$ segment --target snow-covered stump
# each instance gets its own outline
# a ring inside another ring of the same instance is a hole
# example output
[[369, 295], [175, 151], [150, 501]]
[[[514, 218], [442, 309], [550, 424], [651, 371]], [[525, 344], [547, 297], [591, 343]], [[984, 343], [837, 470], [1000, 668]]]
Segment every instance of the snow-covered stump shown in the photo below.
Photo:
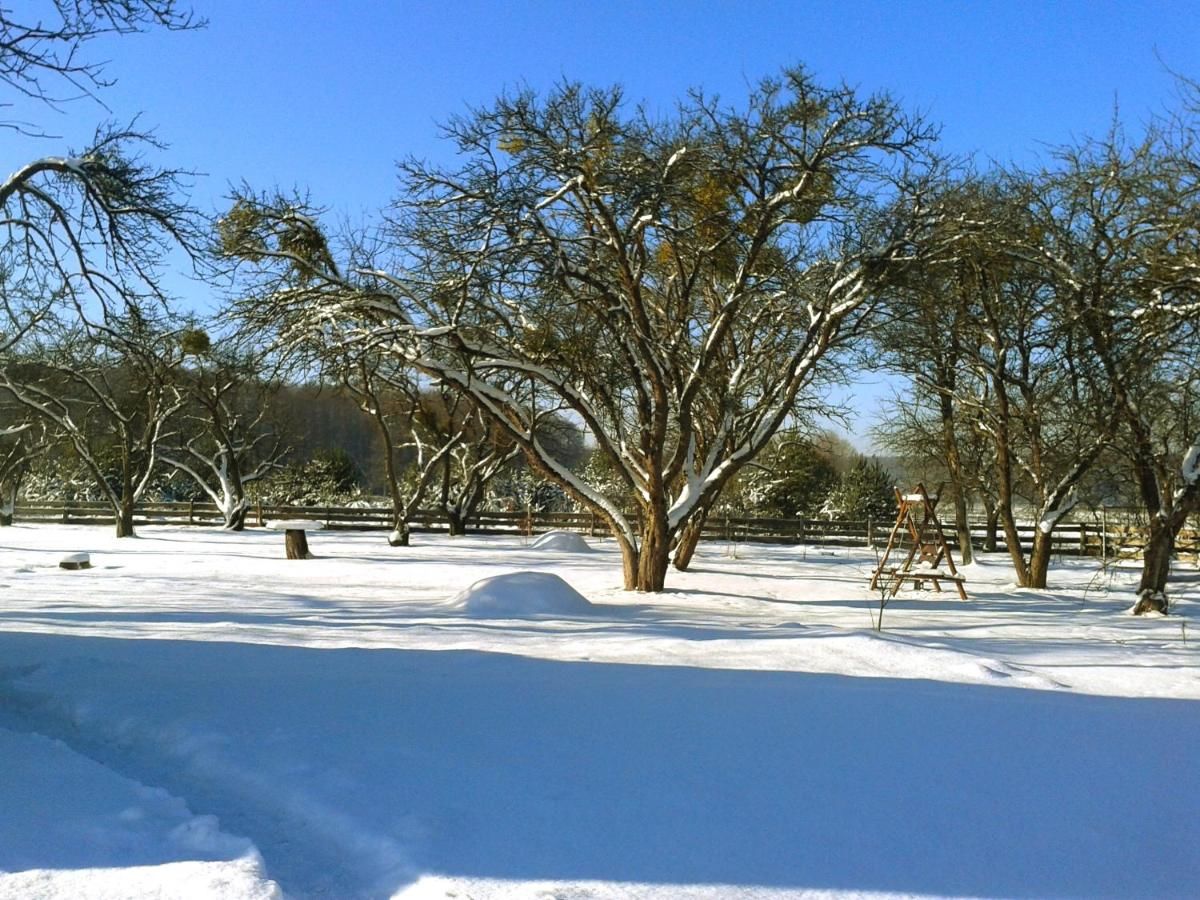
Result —
[[59, 560], [59, 567], [66, 570], [81, 570], [90, 568], [90, 557], [88, 553], [84, 552], [79, 552], [66, 555]]
[[309, 559], [314, 558], [307, 545], [306, 530], [321, 530], [325, 527], [322, 522], [311, 520], [278, 520], [269, 522], [265, 526], [268, 530], [283, 531], [285, 535], [285, 551], [287, 559]]

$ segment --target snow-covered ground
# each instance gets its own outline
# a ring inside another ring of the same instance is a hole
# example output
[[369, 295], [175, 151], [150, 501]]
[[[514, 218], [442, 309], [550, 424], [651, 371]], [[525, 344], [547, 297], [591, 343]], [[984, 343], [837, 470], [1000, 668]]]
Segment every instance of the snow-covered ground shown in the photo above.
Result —
[[[885, 609], [882, 635], [870, 630], [878, 599], [866, 586], [875, 558], [870, 551], [712, 544], [657, 597], [622, 592], [615, 546], [592, 540], [589, 552], [534, 547], [518, 538], [415, 536], [412, 548], [390, 549], [381, 534], [310, 533], [315, 560], [286, 561], [281, 534], [151, 526], [120, 542], [100, 528], [17, 526], [0, 530], [0, 898], [80, 897], [751, 898], [849, 896], [1196, 897], [1200, 890], [1200, 578], [1187, 568], [1177, 578], [1174, 616], [1129, 617], [1131, 571], [1098, 572], [1095, 561], [1064, 561], [1052, 568], [1052, 591], [1016, 590], [1003, 557], [966, 568], [970, 602], [951, 593], [905, 592]], [[64, 572], [56, 562], [68, 551], [90, 551], [93, 569]]]

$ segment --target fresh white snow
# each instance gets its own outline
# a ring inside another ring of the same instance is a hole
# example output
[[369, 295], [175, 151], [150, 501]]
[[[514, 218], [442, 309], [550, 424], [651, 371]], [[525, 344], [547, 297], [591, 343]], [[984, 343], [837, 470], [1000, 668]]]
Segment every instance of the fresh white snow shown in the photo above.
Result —
[[552, 573], [531, 571], [522, 571], [499, 575], [480, 580], [453, 598], [450, 607], [472, 617], [493, 617], [517, 619], [529, 616], [566, 618], [592, 614], [594, 607], [586, 598], [560, 577]]
[[574, 532], [556, 530], [547, 532], [539, 536], [532, 542], [531, 547], [535, 549], [548, 550], [564, 552], [591, 552], [592, 548], [582, 536]]
[[[317, 560], [283, 560], [274, 532], [160, 526], [119, 541], [102, 528], [15, 525], [0, 532], [0, 898], [502, 898], [1191, 897], [1200, 881], [1200, 714], [1200, 628], [1194, 628], [1200, 576], [1186, 565], [1177, 572], [1171, 617], [1127, 616], [1137, 572], [1069, 558], [1051, 567], [1051, 591], [1018, 589], [1000, 556], [963, 568], [971, 601], [949, 592], [905, 591], [885, 608], [882, 634], [870, 630], [879, 597], [866, 587], [876, 559], [871, 551], [708, 543], [660, 596], [624, 593], [614, 542], [593, 540], [591, 553], [546, 552], [514, 537], [414, 535], [411, 548], [388, 548], [383, 533], [324, 532]], [[64, 552], [90, 552], [93, 569], [60, 570]]]

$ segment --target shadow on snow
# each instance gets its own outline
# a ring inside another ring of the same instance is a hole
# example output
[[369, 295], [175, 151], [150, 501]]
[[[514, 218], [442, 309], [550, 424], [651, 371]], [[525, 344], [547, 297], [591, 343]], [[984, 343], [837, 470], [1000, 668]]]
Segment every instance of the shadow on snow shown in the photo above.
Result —
[[[524, 880], [580, 880], [1010, 896], [1181, 896], [1200, 882], [1195, 806], [1200, 777], [1191, 749], [1200, 745], [1200, 707], [1193, 701], [1128, 699], [928, 682], [805, 674], [546, 661], [476, 651], [330, 650], [229, 643], [111, 639], [0, 633], [0, 727], [49, 735], [130, 778], [180, 795], [196, 814], [215, 814], [226, 832], [251, 837], [288, 895], [384, 896], [423, 873]], [[70, 869], [85, 863], [60, 846], [40, 864]], [[209, 734], [200, 748], [178, 735]]]

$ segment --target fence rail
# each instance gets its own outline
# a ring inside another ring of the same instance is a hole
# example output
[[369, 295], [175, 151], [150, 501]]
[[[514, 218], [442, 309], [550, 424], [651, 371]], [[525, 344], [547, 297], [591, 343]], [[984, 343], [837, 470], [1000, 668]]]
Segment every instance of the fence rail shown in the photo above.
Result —
[[[791, 519], [711, 514], [703, 530], [704, 538], [754, 542], [840, 546], [870, 546], [887, 541], [893, 522], [865, 520]], [[1125, 521], [1061, 523], [1052, 534], [1053, 552], [1058, 555], [1115, 556], [1139, 557], [1145, 545], [1145, 529]], [[576, 531], [603, 537], [610, 532], [604, 520], [588, 512], [535, 512], [483, 510], [473, 516], [469, 526], [474, 533], [534, 534], [557, 529]], [[260, 504], [252, 507], [247, 523], [251, 528], [271, 519], [300, 518], [321, 520], [331, 529], [362, 530], [389, 530], [392, 526], [391, 508], [376, 506], [295, 506]], [[104, 501], [69, 501], [53, 503], [19, 503], [13, 512], [15, 521], [75, 524], [113, 524], [112, 508]], [[223, 519], [217, 506], [207, 502], [154, 502], [136, 506], [134, 524], [220, 525]], [[418, 510], [409, 521], [414, 532], [445, 531], [449, 526], [449, 516], [438, 510]], [[1200, 530], [1184, 529], [1176, 544], [1180, 554], [1200, 554]], [[985, 523], [972, 523], [972, 541], [981, 547], [986, 533]], [[1019, 536], [1025, 548], [1031, 546], [1035, 529], [1032, 525], [1019, 529]], [[958, 538], [952, 526], [943, 525], [948, 542], [955, 547]], [[996, 550], [1007, 550], [1003, 531], [997, 534]]]

